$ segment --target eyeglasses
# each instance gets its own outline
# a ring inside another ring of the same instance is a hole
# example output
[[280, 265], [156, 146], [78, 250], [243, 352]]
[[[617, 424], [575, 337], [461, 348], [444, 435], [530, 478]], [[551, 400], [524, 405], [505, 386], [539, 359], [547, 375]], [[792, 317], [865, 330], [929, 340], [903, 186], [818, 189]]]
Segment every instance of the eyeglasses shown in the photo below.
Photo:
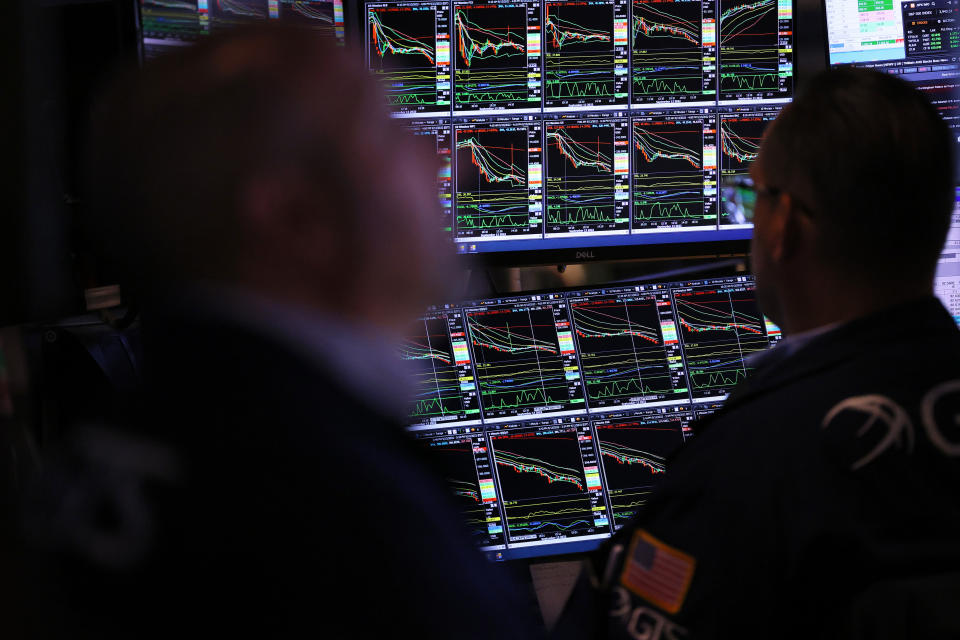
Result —
[[780, 193], [780, 189], [770, 187], [758, 188], [750, 177], [746, 175], [734, 175], [723, 179], [720, 186], [721, 204], [721, 210], [729, 224], [752, 224], [758, 195], [775, 196]]

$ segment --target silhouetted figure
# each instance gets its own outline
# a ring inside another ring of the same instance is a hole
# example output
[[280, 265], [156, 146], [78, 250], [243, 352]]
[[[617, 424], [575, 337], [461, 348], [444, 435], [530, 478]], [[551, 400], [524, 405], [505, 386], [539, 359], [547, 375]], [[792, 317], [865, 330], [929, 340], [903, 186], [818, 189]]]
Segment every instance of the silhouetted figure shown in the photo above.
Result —
[[408, 322], [444, 293], [449, 245], [440, 236], [435, 156], [388, 118], [380, 91], [348, 52], [299, 31], [256, 29], [200, 43], [121, 79], [102, 103], [91, 136], [92, 229], [106, 255], [128, 274], [142, 301], [145, 396], [141, 423], [81, 428], [50, 469], [31, 521], [40, 556], [52, 567], [43, 602], [50, 634], [68, 637], [392, 637], [455, 638], [528, 637], [534, 631], [514, 587], [480, 557], [455, 514], [442, 479], [434, 476], [399, 427], [408, 396], [394, 350]]
[[694, 426], [696, 437], [668, 464], [667, 474], [636, 522], [620, 531], [592, 560], [568, 605], [557, 634], [570, 637], [681, 638], [957, 637], [960, 626], [960, 459], [960, 331], [931, 291], [935, 266], [948, 229], [953, 201], [952, 142], [944, 121], [918, 91], [892, 76], [845, 68], [816, 76], [769, 128], [751, 172], [756, 199], [752, 252], [761, 308], [788, 336], [779, 346], [756, 357], [752, 376], [733, 391], [722, 410]]

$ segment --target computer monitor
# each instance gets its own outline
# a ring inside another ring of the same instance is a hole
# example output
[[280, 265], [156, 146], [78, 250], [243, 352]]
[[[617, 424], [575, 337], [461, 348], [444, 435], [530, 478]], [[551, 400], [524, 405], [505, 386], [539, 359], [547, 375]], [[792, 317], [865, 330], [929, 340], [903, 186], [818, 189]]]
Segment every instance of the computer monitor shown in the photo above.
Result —
[[444, 210], [442, 225], [462, 254], [507, 255], [506, 262], [569, 262], [577, 259], [677, 255], [719, 248], [745, 250], [752, 228], [723, 217], [717, 181], [748, 170], [765, 127], [794, 93], [794, 5], [792, 0], [393, 0], [362, 2], [363, 43], [368, 69], [383, 81], [394, 115], [420, 136], [432, 136], [443, 163], [437, 184]]
[[960, 187], [956, 192], [956, 204], [950, 229], [938, 263], [934, 281], [934, 292], [954, 318], [958, 325], [960, 325]]
[[271, 20], [316, 30], [319, 35], [334, 38], [343, 43], [345, 39], [343, 0], [140, 0], [140, 18], [144, 59], [150, 59], [169, 51], [171, 47], [184, 46], [211, 33], [241, 25]]
[[960, 143], [960, 0], [896, 0], [876, 1], [824, 0], [828, 56], [830, 65], [849, 64], [895, 74], [912, 83], [925, 93], [943, 117]]
[[411, 365], [416, 392], [409, 414], [409, 430], [443, 471], [480, 548], [498, 560], [588, 551], [638, 513], [666, 466], [666, 458], [690, 436], [693, 420], [716, 411], [734, 385], [745, 378], [752, 365], [750, 357], [780, 341], [780, 330], [759, 312], [751, 276], [743, 276], [559, 291], [490, 298], [433, 307], [406, 339], [400, 354]]

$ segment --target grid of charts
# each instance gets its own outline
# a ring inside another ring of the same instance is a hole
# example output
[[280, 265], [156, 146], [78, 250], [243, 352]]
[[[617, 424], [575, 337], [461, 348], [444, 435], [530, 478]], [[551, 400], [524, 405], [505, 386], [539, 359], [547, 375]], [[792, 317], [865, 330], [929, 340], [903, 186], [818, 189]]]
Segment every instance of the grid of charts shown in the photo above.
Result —
[[718, 409], [731, 389], [750, 374], [753, 356], [780, 341], [780, 329], [763, 316], [757, 305], [754, 283], [750, 275], [680, 282], [608, 287], [487, 299], [434, 307], [411, 329], [400, 351], [412, 371], [416, 394], [409, 409], [409, 431], [441, 468], [481, 549], [509, 558], [589, 549], [637, 514], [665, 469], [669, 457], [691, 434], [691, 422]]
[[793, 0], [510, 0], [418, 0], [402, 2], [369, 2], [364, 5], [366, 64], [383, 83], [394, 114], [418, 135], [434, 136], [442, 167], [438, 179], [444, 229], [462, 249], [490, 243], [508, 251], [520, 241], [720, 230], [749, 228], [749, 224], [724, 218], [717, 188], [721, 178], [745, 173], [758, 151], [763, 131], [793, 94]]

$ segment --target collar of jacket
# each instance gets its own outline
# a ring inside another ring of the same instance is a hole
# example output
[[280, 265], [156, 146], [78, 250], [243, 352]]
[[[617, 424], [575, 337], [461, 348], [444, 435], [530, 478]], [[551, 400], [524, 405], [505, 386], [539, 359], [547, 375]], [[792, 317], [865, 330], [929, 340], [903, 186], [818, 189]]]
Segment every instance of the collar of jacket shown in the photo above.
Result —
[[700, 433], [721, 416], [761, 395], [786, 385], [831, 369], [872, 350], [883, 349], [893, 343], [908, 340], [918, 335], [948, 335], [958, 333], [957, 325], [938, 299], [930, 295], [895, 305], [849, 322], [814, 338], [795, 352], [782, 359], [774, 358], [764, 362], [747, 380], [735, 387], [721, 409], [698, 424]]

